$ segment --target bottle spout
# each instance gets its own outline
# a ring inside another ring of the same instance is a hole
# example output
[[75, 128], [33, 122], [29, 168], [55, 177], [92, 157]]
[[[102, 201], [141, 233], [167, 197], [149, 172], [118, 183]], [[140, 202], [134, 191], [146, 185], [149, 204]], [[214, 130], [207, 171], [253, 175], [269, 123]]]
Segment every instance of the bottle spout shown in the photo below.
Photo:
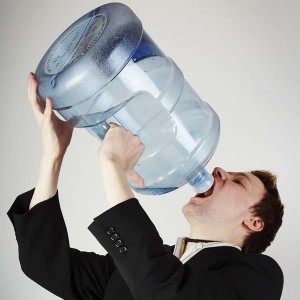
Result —
[[189, 184], [193, 187], [197, 194], [198, 193], [203, 193], [209, 190], [212, 186], [214, 182], [214, 177], [208, 172], [207, 172], [205, 168], [201, 169], [199, 173], [190, 180], [189, 179]]

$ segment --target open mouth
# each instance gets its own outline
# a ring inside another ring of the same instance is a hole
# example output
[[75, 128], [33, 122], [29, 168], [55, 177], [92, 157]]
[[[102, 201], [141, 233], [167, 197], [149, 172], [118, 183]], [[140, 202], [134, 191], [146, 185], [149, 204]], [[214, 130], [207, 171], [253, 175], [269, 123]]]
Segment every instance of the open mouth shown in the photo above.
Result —
[[215, 180], [211, 188], [207, 191], [203, 193], [199, 193], [194, 196], [195, 197], [205, 198], [210, 196], [211, 195], [212, 195], [214, 188], [215, 184]]

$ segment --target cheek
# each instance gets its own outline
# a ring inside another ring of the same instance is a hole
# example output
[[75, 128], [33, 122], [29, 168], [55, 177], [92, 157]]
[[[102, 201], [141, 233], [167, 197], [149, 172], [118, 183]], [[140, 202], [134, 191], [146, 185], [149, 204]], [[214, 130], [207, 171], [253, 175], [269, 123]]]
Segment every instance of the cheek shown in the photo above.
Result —
[[247, 195], [241, 191], [237, 189], [231, 189], [220, 195], [219, 200], [214, 204], [219, 207], [220, 212], [222, 212], [227, 215], [234, 216], [238, 217], [244, 215], [248, 210], [248, 206], [249, 208], [248, 202]]

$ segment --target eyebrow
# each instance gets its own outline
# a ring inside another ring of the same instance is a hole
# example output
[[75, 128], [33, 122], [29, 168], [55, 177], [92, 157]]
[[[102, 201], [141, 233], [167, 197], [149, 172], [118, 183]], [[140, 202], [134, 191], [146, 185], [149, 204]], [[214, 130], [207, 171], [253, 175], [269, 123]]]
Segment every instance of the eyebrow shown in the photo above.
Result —
[[250, 182], [250, 177], [245, 173], [240, 172], [236, 172], [236, 175], [241, 176], [247, 178]]
[[[251, 185], [251, 180], [249, 176], [245, 173], [239, 172], [234, 172], [236, 174], [233, 174], [247, 179], [247, 180]], [[227, 172], [231, 175], [233, 172], [229, 172]]]

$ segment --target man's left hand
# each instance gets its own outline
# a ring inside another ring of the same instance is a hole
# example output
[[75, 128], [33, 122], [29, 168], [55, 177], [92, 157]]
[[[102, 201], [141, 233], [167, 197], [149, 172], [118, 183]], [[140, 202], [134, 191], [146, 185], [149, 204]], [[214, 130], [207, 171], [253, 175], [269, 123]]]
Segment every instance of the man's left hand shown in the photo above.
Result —
[[145, 146], [140, 140], [139, 136], [132, 134], [132, 132], [128, 130], [123, 127], [111, 122], [110, 124], [110, 128], [107, 132], [101, 145], [98, 153], [101, 163], [109, 162], [117, 165], [119, 169], [123, 171], [126, 175], [127, 179], [131, 180], [135, 183], [142, 187], [144, 186], [144, 180], [139, 174], [134, 171], [134, 167], [140, 158], [144, 150]]

